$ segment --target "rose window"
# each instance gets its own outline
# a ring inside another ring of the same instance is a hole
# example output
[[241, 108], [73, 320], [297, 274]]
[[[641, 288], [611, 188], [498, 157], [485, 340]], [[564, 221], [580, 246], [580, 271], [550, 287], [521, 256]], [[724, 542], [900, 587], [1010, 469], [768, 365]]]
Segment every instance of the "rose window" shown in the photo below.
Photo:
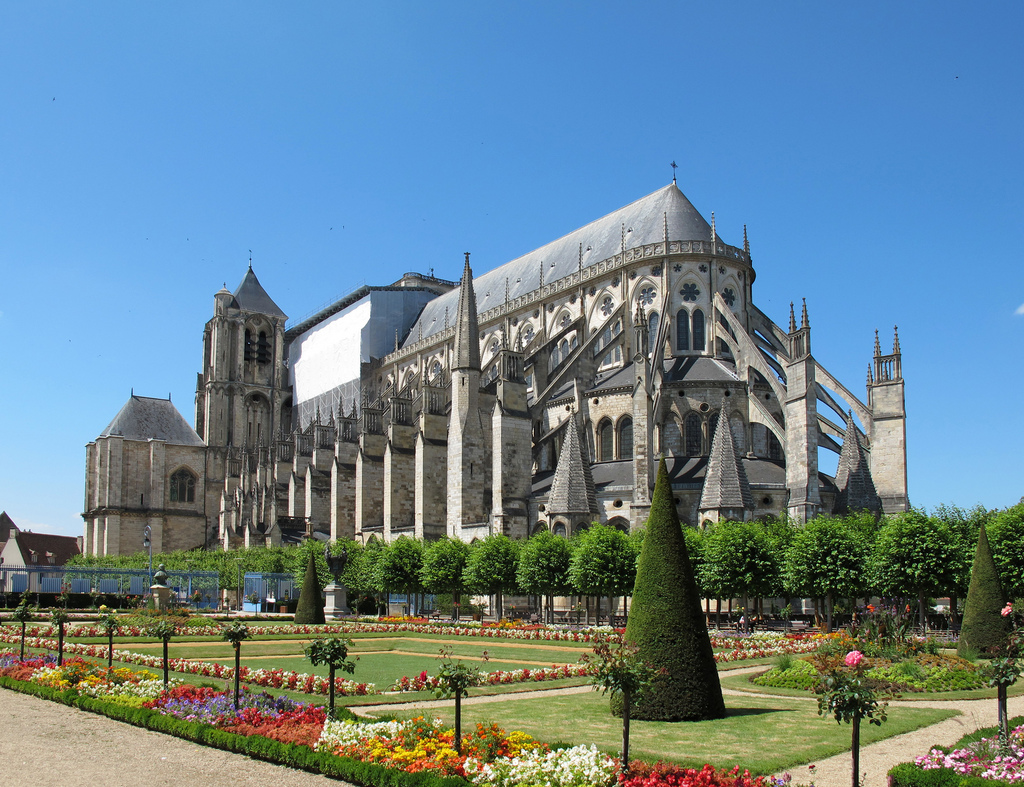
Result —
[[654, 301], [656, 293], [654, 287], [645, 287], [640, 290], [638, 301], [643, 305], [648, 306]]
[[600, 307], [601, 313], [604, 317], [610, 316], [613, 310], [613, 302], [611, 297], [605, 297], [602, 302]]
[[722, 295], [724, 300], [730, 307], [734, 305], [735, 299], [735, 294], [732, 288], [724, 288]]
[[692, 302], [697, 300], [700, 295], [700, 291], [697, 285], [692, 283], [688, 283], [683, 285], [680, 293], [684, 302]]

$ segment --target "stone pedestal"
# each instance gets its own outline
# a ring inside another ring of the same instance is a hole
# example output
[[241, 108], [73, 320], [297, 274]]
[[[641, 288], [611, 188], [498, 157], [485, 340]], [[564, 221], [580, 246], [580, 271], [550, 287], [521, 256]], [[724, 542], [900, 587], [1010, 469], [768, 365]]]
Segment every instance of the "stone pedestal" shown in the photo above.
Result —
[[170, 609], [171, 588], [160, 585], [152, 585], [151, 591], [155, 609], [159, 611], [165, 611]]
[[348, 614], [347, 595], [346, 586], [332, 583], [325, 587], [324, 591], [325, 605], [324, 610], [326, 618], [335, 618]]

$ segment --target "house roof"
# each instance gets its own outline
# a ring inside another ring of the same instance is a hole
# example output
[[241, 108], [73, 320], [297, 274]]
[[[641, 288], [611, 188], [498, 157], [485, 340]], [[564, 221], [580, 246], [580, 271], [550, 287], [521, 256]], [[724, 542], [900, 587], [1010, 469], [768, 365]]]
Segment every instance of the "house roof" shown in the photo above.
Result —
[[[16, 542], [25, 565], [49, 565], [64, 566], [70, 558], [80, 553], [78, 541], [76, 537], [20, 531], [17, 535]], [[37, 555], [37, 561], [32, 560], [33, 553]], [[52, 554], [53, 560], [52, 564], [48, 559]]]
[[236, 305], [242, 310], [275, 316], [287, 319], [287, 317], [266, 292], [250, 266], [238, 288], [233, 293]]
[[[474, 278], [477, 312], [481, 314], [503, 303], [506, 297], [513, 299], [539, 289], [541, 272], [546, 283], [555, 281], [576, 272], [581, 262], [579, 251], [583, 248], [582, 265], [586, 267], [618, 255], [623, 246], [628, 249], [664, 241], [667, 232], [669, 239], [711, 241], [711, 227], [676, 185], [672, 183], [642, 198], [537, 249]], [[428, 303], [408, 335], [407, 344], [428, 337], [444, 328], [446, 311], [450, 319], [456, 314], [459, 295], [454, 289]]]
[[165, 441], [169, 444], [202, 447], [205, 443], [177, 410], [169, 399], [158, 399], [133, 395], [98, 437], [119, 436], [129, 440], [145, 441], [153, 439]]

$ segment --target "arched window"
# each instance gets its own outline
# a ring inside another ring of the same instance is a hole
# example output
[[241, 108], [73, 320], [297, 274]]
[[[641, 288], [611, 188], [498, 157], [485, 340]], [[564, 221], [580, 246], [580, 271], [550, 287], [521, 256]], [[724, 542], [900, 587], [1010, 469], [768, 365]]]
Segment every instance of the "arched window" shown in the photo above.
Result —
[[685, 454], [688, 456], [697, 456], [701, 455], [702, 441], [702, 419], [695, 413], [690, 413], [685, 420]]
[[619, 420], [618, 429], [618, 458], [621, 460], [633, 458], [633, 424], [631, 416], [625, 416]]
[[648, 318], [648, 328], [649, 332], [648, 337], [648, 346], [651, 352], [655, 352], [656, 348], [659, 324], [659, 314], [656, 312], [651, 312]]
[[562, 361], [568, 358], [570, 351], [570, 346], [568, 340], [563, 339], [560, 345], [560, 354]]
[[258, 337], [256, 352], [256, 359], [257, 363], [265, 364], [271, 362], [271, 346], [265, 331], [260, 331]]
[[611, 518], [607, 523], [607, 526], [616, 528], [622, 532], [629, 534], [629, 524], [628, 520], [620, 516]]
[[613, 446], [614, 438], [614, 430], [611, 422], [607, 419], [602, 419], [597, 428], [598, 461], [609, 461], [614, 459], [614, 450]]
[[693, 349], [697, 351], [701, 351], [705, 350], [705, 318], [703, 312], [699, 309], [695, 309], [692, 319], [693, 323], [692, 335], [693, 339]]
[[768, 442], [768, 453], [769, 459], [776, 460], [782, 459], [782, 450], [780, 442], [772, 431], [768, 430], [767, 440]]
[[256, 357], [256, 349], [252, 334], [249, 328], [244, 329], [244, 361], [253, 361]]
[[704, 452], [706, 454], [710, 454], [711, 446], [714, 439], [714, 436], [718, 426], [719, 414], [716, 412], [711, 415], [708, 421], [707, 439]]
[[677, 334], [676, 341], [677, 350], [682, 351], [689, 350], [690, 346], [689, 327], [690, 321], [689, 314], [685, 309], [681, 309], [677, 314], [676, 321]]
[[171, 502], [186, 503], [191, 503], [195, 502], [195, 497], [196, 477], [186, 469], [182, 468], [175, 472], [170, 479], [169, 493]]
[[676, 421], [670, 416], [668, 420], [663, 426], [661, 432], [660, 450], [673, 455], [679, 455], [682, 451], [682, 438], [679, 427]]
[[560, 521], [555, 523], [553, 530], [554, 535], [562, 537], [566, 537], [567, 533], [566, 524]]

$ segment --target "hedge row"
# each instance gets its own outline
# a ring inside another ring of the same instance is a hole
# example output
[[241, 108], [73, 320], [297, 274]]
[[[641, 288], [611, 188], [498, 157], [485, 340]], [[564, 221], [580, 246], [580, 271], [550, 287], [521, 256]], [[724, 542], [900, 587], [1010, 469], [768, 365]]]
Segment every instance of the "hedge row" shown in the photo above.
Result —
[[[0, 676], [0, 687], [60, 703], [139, 727], [170, 735], [203, 745], [247, 756], [251, 758], [315, 773], [369, 787], [465, 787], [470, 783], [461, 778], [440, 776], [426, 772], [411, 773], [377, 764], [315, 751], [306, 746], [280, 742], [257, 735], [242, 735], [225, 731], [209, 725], [182, 720], [153, 710], [112, 703], [80, 694], [73, 689], [60, 690]], [[339, 716], [355, 717], [347, 710], [339, 709]]]
[[[989, 787], [1009, 783], [1000, 780], [986, 779], [979, 777], [962, 775], [951, 769], [943, 768], [926, 770], [913, 763], [901, 763], [888, 771], [889, 787]], [[996, 726], [980, 729], [968, 734], [949, 747], [938, 746], [932, 747], [947, 753], [954, 750], [962, 748], [983, 738], [994, 738], [999, 734]], [[1019, 716], [1009, 720], [1010, 730], [1024, 723], [1024, 717]]]

